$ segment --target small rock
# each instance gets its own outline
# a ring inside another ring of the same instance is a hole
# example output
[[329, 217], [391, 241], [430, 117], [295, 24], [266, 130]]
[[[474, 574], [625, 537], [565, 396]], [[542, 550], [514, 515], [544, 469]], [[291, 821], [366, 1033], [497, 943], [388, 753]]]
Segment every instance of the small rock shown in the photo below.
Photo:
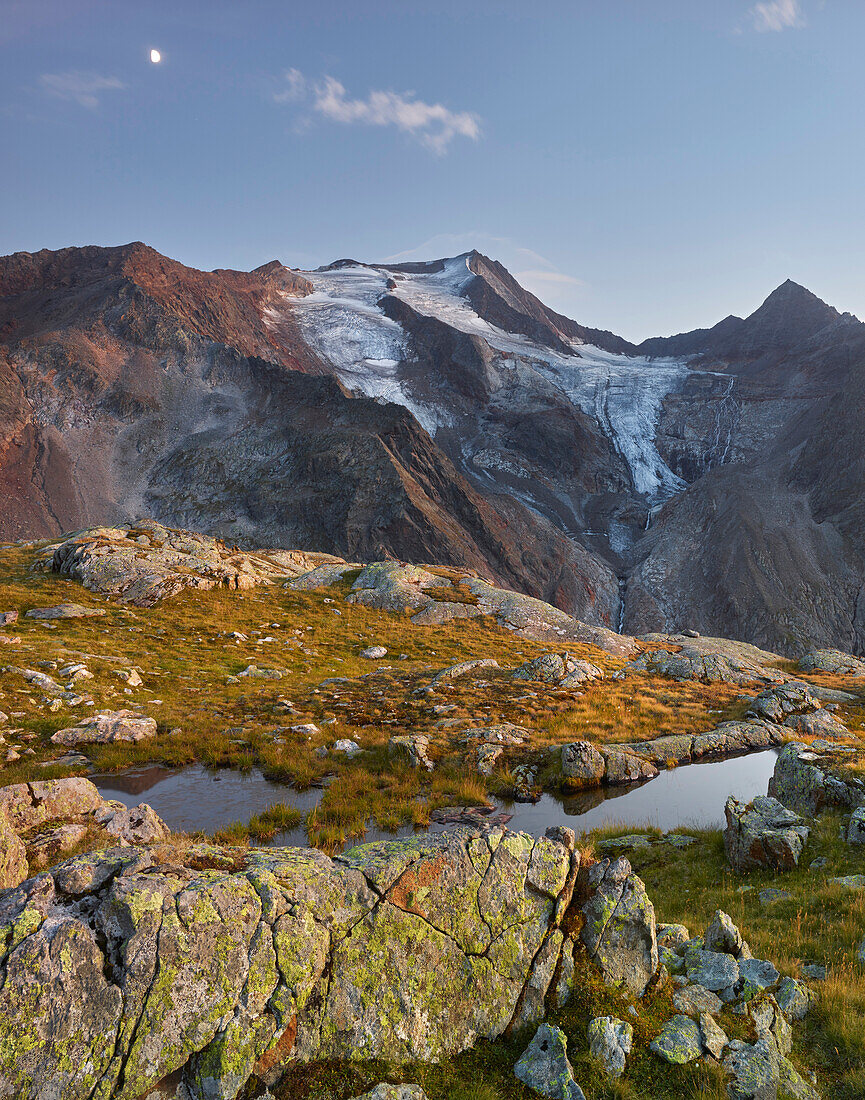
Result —
[[845, 889], [865, 889], [865, 875], [861, 874], [835, 877], [828, 880], [831, 884], [837, 885]]
[[680, 924], [657, 924], [657, 939], [658, 945], [673, 949], [684, 945], [690, 938], [690, 934], [687, 928]]
[[347, 739], [338, 739], [331, 748], [335, 752], [343, 753], [351, 758], [361, 752], [361, 747], [355, 741]]
[[10, 626], [18, 620], [19, 614], [17, 610], [12, 610], [0, 613], [0, 627]]
[[133, 808], [119, 808], [109, 805], [95, 814], [96, 821], [103, 826], [110, 835], [119, 839], [122, 846], [134, 844], [149, 844], [163, 839], [168, 836], [170, 831], [165, 823], [147, 803], [143, 803]]
[[408, 1084], [393, 1085], [386, 1083], [382, 1083], [353, 1100], [427, 1100], [426, 1095], [418, 1085]]
[[314, 723], [303, 723], [289, 727], [291, 732], [301, 734], [310, 737], [319, 733], [320, 731], [319, 727]]
[[627, 1055], [631, 1050], [633, 1035], [633, 1028], [631, 1024], [612, 1017], [601, 1017], [591, 1020], [588, 1027], [589, 1054], [599, 1063], [611, 1077], [619, 1077], [624, 1071]]
[[722, 992], [736, 985], [740, 976], [739, 964], [733, 956], [704, 950], [699, 950], [687, 959], [687, 977], [692, 984], [700, 985], [713, 992]]
[[660, 1057], [671, 1064], [686, 1064], [699, 1058], [702, 1053], [703, 1047], [701, 1030], [695, 1022], [685, 1015], [676, 1015], [666, 1022], [659, 1036], [649, 1044], [650, 1049]]
[[814, 981], [825, 981], [827, 976], [827, 969], [826, 965], [814, 962], [802, 964], [801, 971], [804, 977]]
[[705, 950], [729, 954], [738, 958], [743, 952], [743, 940], [741, 934], [729, 915], [717, 908], [703, 938]]
[[758, 892], [758, 896], [761, 905], [766, 907], [779, 901], [786, 900], [793, 896], [787, 891], [777, 888], [766, 888]]
[[704, 1014], [716, 1014], [722, 1010], [723, 1003], [717, 995], [701, 985], [688, 985], [678, 990], [674, 995], [673, 1004], [679, 1013], [695, 1017]]
[[699, 1022], [704, 1048], [715, 1058], [719, 1060], [729, 1042], [729, 1038], [709, 1013], [700, 1013]]
[[567, 1056], [567, 1039], [561, 1029], [542, 1023], [530, 1044], [514, 1067], [515, 1076], [534, 1091], [553, 1100], [585, 1100], [584, 1093], [574, 1079], [573, 1070]]
[[776, 1002], [784, 1014], [793, 1020], [800, 1020], [808, 1013], [815, 998], [815, 994], [803, 983], [791, 977], [784, 977], [779, 983], [774, 995]]
[[428, 753], [430, 743], [429, 738], [423, 735], [403, 735], [390, 738], [388, 745], [388, 753], [392, 756], [403, 756], [412, 767], [433, 770], [433, 761], [429, 758]]
[[385, 647], [378, 645], [368, 647], [361, 651], [360, 657], [370, 660], [377, 660], [385, 657], [388, 651]]
[[853, 812], [847, 826], [845, 838], [848, 843], [855, 844], [865, 844], [865, 806], [859, 806]]
[[137, 670], [133, 668], [129, 669], [122, 669], [114, 670], [114, 675], [126, 682], [129, 687], [133, 687], [142, 686], [143, 682]]

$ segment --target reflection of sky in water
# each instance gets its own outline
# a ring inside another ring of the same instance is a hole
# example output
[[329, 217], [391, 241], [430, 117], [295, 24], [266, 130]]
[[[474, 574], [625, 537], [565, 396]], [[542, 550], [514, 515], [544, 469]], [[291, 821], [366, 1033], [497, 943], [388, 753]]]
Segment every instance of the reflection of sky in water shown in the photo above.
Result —
[[[630, 828], [651, 823], [665, 830], [681, 825], [719, 827], [723, 822], [723, 805], [729, 793], [748, 801], [757, 794], [765, 794], [777, 755], [773, 749], [741, 757], [686, 766], [662, 772], [658, 778], [640, 786], [598, 788], [561, 799], [546, 794], [536, 805], [515, 804], [506, 808], [513, 815], [508, 827], [541, 836], [550, 825], [565, 824], [580, 832], [613, 822]], [[319, 788], [301, 792], [265, 779], [257, 769], [245, 775], [231, 770], [212, 771], [198, 765], [175, 771], [157, 767], [133, 769], [119, 774], [92, 777], [103, 797], [133, 806], [145, 801], [176, 831], [210, 833], [236, 821], [244, 822], [271, 806], [284, 801], [305, 814], [317, 805], [323, 793]], [[303, 827], [276, 836], [271, 844], [307, 845]], [[350, 844], [411, 835], [411, 826], [393, 834], [371, 827], [363, 841], [353, 840]], [[442, 831], [443, 826], [433, 826], [432, 831]]]

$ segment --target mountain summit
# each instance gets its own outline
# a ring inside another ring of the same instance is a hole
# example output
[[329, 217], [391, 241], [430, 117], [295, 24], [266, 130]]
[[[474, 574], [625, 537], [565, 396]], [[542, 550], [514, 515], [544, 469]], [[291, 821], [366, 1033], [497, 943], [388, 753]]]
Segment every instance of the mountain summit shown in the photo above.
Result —
[[477, 252], [426, 262], [380, 265], [345, 259], [315, 271], [295, 271], [275, 259], [251, 272], [193, 270], [138, 242], [126, 246], [20, 253], [0, 259], [0, 539], [51, 535], [90, 524], [128, 521], [141, 514], [240, 543], [330, 552], [351, 560], [438, 561], [550, 601], [594, 624], [629, 630], [695, 628], [795, 652], [814, 641], [853, 651], [865, 649], [865, 523], [857, 477], [865, 462], [858, 409], [865, 409], [865, 326], [787, 280], [749, 318], [728, 317], [713, 328], [634, 345], [558, 314], [524, 289], [500, 263]]

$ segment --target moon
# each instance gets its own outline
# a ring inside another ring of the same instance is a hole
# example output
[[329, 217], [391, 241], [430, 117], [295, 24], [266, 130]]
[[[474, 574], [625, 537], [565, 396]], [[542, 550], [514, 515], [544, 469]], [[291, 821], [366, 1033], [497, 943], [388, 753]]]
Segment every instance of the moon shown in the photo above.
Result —
[[154, 64], [158, 64], [161, 60], [161, 54], [159, 50], [155, 49], [150, 49], [150, 61]]

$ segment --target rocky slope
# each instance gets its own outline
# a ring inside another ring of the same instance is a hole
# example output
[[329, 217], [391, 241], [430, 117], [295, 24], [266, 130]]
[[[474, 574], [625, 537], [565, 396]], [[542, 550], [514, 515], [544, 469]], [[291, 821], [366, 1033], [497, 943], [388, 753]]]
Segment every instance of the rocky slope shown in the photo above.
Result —
[[861, 421], [865, 405], [865, 327], [788, 280], [748, 319], [729, 317], [714, 328], [634, 345], [556, 314], [523, 289], [501, 265], [477, 253], [426, 263], [374, 266], [346, 259], [314, 272], [294, 272], [275, 261], [251, 272], [197, 272], [135, 244], [15, 255], [0, 260], [0, 481], [5, 493], [0, 538], [52, 535], [89, 524], [127, 522], [142, 514], [241, 543], [299, 548], [367, 561], [387, 557], [468, 567], [489, 581], [550, 601], [590, 623], [637, 632], [693, 626], [796, 655], [813, 643], [865, 650]]

